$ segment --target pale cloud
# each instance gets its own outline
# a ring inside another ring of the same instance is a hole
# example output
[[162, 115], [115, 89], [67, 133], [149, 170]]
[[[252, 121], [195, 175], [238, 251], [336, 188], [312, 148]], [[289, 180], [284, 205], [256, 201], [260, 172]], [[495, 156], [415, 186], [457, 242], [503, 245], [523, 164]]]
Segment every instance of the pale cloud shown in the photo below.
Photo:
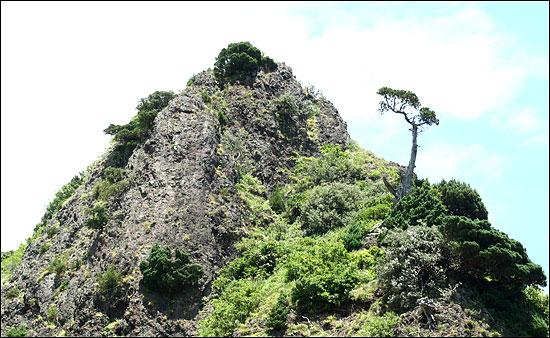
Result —
[[443, 179], [449, 180], [453, 178], [464, 182], [473, 183], [494, 184], [502, 181], [503, 171], [506, 161], [502, 156], [489, 152], [482, 146], [478, 144], [468, 145], [458, 145], [437, 143], [429, 145], [418, 154], [416, 172], [418, 176], [422, 178], [427, 177], [432, 182], [437, 182]]
[[526, 106], [514, 110], [504, 109], [497, 114], [493, 114], [487, 117], [492, 126], [508, 133], [512, 136], [521, 138], [518, 142], [522, 145], [527, 147], [538, 146], [548, 146], [549, 142], [549, 124], [548, 115], [534, 107]]

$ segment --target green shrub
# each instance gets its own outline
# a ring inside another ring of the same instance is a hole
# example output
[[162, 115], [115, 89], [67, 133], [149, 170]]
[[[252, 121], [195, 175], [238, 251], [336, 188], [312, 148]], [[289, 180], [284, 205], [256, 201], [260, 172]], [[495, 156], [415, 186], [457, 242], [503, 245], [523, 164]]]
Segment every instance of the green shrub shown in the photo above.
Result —
[[9, 298], [13, 298], [17, 297], [20, 293], [20, 289], [19, 291], [18, 287], [14, 287], [10, 289], [6, 292], [6, 297]]
[[487, 220], [488, 214], [479, 194], [467, 184], [454, 180], [447, 181], [443, 180], [434, 186], [435, 189], [447, 209], [447, 214], [457, 216], [464, 216], [473, 219]]
[[221, 290], [218, 298], [214, 298], [210, 303], [212, 310], [209, 316], [199, 321], [198, 336], [215, 337], [220, 337], [231, 336], [239, 324], [245, 321], [253, 309], [255, 309], [261, 300], [259, 291], [256, 283], [249, 279], [227, 281], [223, 282], [223, 291]]
[[26, 337], [27, 335], [27, 329], [26, 324], [22, 323], [18, 328], [11, 328], [5, 332], [6, 337]]
[[288, 256], [286, 265], [287, 269], [286, 274], [287, 281], [295, 281], [291, 290], [291, 301], [301, 310], [306, 310], [312, 312], [322, 311], [341, 304], [349, 298], [349, 294], [357, 280], [357, 274], [358, 270], [353, 258], [346, 250], [342, 242], [319, 239], [302, 238], [297, 249]]
[[342, 150], [339, 145], [332, 145], [330, 144], [321, 146], [321, 156], [316, 158], [311, 158], [305, 157], [297, 158], [297, 163], [294, 175], [297, 182], [297, 190], [301, 191], [326, 183], [340, 182], [344, 183], [355, 184], [357, 180], [363, 179], [365, 171], [361, 163], [354, 161], [350, 155]]
[[168, 248], [162, 248], [156, 243], [153, 247], [149, 256], [146, 261], [141, 262], [140, 269], [143, 274], [144, 285], [151, 290], [173, 292], [182, 291], [183, 287], [195, 284], [202, 277], [204, 270], [200, 264], [192, 264], [190, 258], [190, 254], [177, 247], [174, 252], [174, 258], [172, 258], [172, 251]]
[[240, 257], [231, 262], [226, 271], [234, 278], [239, 279], [251, 277], [266, 277], [270, 275], [277, 265], [277, 260], [282, 256], [283, 251], [279, 244], [272, 240], [258, 243], [255, 246], [248, 248], [243, 253], [242, 257]]
[[49, 250], [50, 246], [51, 246], [51, 242], [47, 241], [48, 242], [43, 243], [40, 248], [39, 251], [39, 255], [41, 255]]
[[424, 226], [412, 226], [405, 230], [398, 229], [391, 231], [386, 238], [388, 245], [384, 256], [376, 267], [376, 271], [381, 286], [386, 292], [388, 305], [395, 309], [405, 311], [416, 306], [416, 300], [422, 297], [439, 298], [439, 289], [446, 285], [448, 260], [449, 255], [447, 245], [437, 228]]
[[286, 318], [289, 312], [289, 309], [287, 304], [286, 295], [281, 294], [278, 299], [277, 303], [274, 306], [270, 311], [268, 315], [268, 318], [266, 322], [266, 327], [270, 330], [274, 331], [281, 330], [285, 329], [286, 325]]
[[127, 125], [118, 125], [112, 124], [104, 130], [104, 133], [114, 136], [114, 140], [118, 143], [114, 146], [112, 157], [116, 167], [121, 168], [125, 166], [134, 149], [141, 143], [148, 138], [152, 130], [153, 124], [157, 114], [168, 105], [169, 101], [175, 97], [173, 91], [157, 91], [145, 98], [142, 98], [136, 108], [138, 112]]
[[50, 273], [54, 273], [58, 276], [63, 276], [63, 275], [67, 269], [67, 264], [68, 260], [66, 256], [56, 256], [50, 263], [47, 267], [46, 270], [50, 272]]
[[225, 82], [234, 83], [238, 81], [244, 84], [251, 78], [254, 78], [259, 71], [262, 70], [269, 72], [273, 71], [277, 69], [277, 65], [271, 58], [264, 56], [262, 52], [248, 42], [241, 42], [237, 43], [230, 43], [227, 48], [223, 48], [217, 56], [214, 69], [214, 74], [217, 80], [220, 84], [224, 84]]
[[53, 323], [54, 323], [57, 317], [57, 313], [58, 313], [57, 307], [55, 303], [51, 303], [49, 307], [48, 306], [47, 317], [48, 322]]
[[286, 208], [282, 189], [279, 186], [279, 184], [276, 184], [268, 198], [269, 204], [272, 210], [278, 213], [282, 213], [285, 209]]
[[354, 217], [364, 196], [358, 186], [337, 182], [335, 182], [315, 187], [307, 193], [307, 198], [301, 207], [301, 216], [304, 228], [308, 234], [322, 234], [334, 228], [344, 226], [354, 219]]
[[98, 279], [97, 279], [99, 290], [102, 294], [108, 292], [118, 286], [122, 278], [122, 274], [116, 270], [114, 265], [110, 265], [106, 272], [98, 275]]
[[364, 315], [360, 318], [364, 320], [359, 330], [356, 335], [358, 336], [371, 337], [394, 337], [397, 333], [396, 331], [401, 321], [400, 317], [392, 312], [388, 312], [381, 316], [376, 316], [369, 313], [366, 315], [366, 319]]
[[346, 230], [341, 237], [341, 239], [347, 251], [351, 251], [359, 249], [362, 245], [362, 239], [365, 234], [364, 228], [359, 223], [355, 222], [348, 226]]
[[489, 277], [492, 283], [512, 288], [523, 288], [529, 285], [536, 285], [546, 286], [546, 279], [541, 266], [533, 263], [529, 258], [521, 243], [510, 238], [504, 233], [492, 227], [487, 220], [475, 220], [462, 216], [447, 216], [440, 228], [442, 232], [448, 240], [454, 242], [454, 247], [460, 258], [460, 269], [463, 276], [479, 281], [484, 281]]
[[282, 117], [289, 117], [298, 113], [299, 111], [296, 98], [290, 92], [286, 92], [277, 98], [272, 101], [278, 112]]
[[59, 231], [59, 227], [55, 225], [54, 226], [50, 226], [46, 228], [46, 232], [49, 237], [53, 237]]
[[220, 128], [223, 130], [227, 124], [227, 119], [225, 114], [222, 110], [218, 110], [217, 113], [217, 118], [220, 125]]
[[406, 229], [410, 226], [415, 226], [423, 224], [429, 226], [440, 225], [445, 215], [446, 209], [439, 197], [435, 189], [431, 186], [427, 180], [416, 180], [413, 188], [413, 192], [399, 201], [391, 211], [389, 216], [384, 223], [389, 228], [399, 228]]
[[92, 208], [86, 209], [84, 214], [88, 214], [91, 216], [86, 220], [85, 225], [94, 229], [100, 229], [108, 222], [109, 218], [105, 213], [106, 207], [102, 204], [97, 204]]
[[114, 196], [118, 196], [128, 187], [130, 182], [129, 179], [124, 179], [125, 170], [121, 168], [107, 167], [104, 172], [104, 179], [98, 182], [94, 187], [92, 191], [93, 196], [101, 201], [107, 201], [110, 197]]

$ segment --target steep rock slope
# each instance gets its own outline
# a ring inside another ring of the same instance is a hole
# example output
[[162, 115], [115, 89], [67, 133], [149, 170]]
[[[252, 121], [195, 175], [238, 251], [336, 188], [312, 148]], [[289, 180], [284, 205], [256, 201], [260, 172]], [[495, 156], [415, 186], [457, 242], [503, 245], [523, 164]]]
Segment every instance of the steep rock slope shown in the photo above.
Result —
[[[203, 305], [203, 298], [209, 296], [215, 272], [237, 254], [233, 245], [250, 224], [235, 187], [241, 172], [250, 172], [269, 189], [288, 180], [289, 170], [295, 166], [294, 156], [317, 156], [322, 144], [334, 144], [344, 147], [349, 138], [345, 124], [332, 104], [323, 98], [308, 92], [294, 77], [290, 68], [280, 63], [276, 72], [258, 74], [250, 86], [234, 85], [226, 87], [223, 91], [216, 87], [213, 73], [209, 71], [195, 75], [190, 86], [173, 100], [156, 118], [151, 136], [133, 152], [123, 173], [125, 184], [115, 193], [100, 201], [94, 188], [106, 179], [105, 169], [115, 162], [112, 151], [107, 152], [91, 166], [84, 182], [54, 216], [36, 239], [29, 244], [9, 283], [2, 286], [2, 335], [11, 327], [26, 326], [28, 336], [73, 335], [79, 336], [118, 335], [146, 336], [187, 335], [196, 327], [196, 317]], [[146, 260], [154, 243], [173, 248], [182, 248], [191, 254], [191, 260], [204, 266], [204, 274], [198, 282], [180, 294], [172, 296], [148, 292], [144, 288], [139, 263]], [[121, 275], [120, 285], [107, 293], [100, 290], [101, 280], [112, 265]], [[90, 220], [108, 219], [97, 227], [90, 226]]]

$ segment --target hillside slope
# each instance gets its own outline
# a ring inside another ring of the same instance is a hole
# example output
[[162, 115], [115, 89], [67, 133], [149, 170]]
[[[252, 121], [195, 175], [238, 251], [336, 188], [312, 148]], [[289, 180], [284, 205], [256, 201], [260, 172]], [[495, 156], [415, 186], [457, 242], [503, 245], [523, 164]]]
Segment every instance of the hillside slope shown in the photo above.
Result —
[[[71, 186], [25, 244], [20, 261], [12, 254], [2, 258], [2, 335], [65, 336], [304, 335], [482, 335], [519, 334], [500, 322], [481, 299], [480, 291], [465, 281], [458, 281], [450, 271], [439, 296], [400, 311], [392, 307], [378, 269], [392, 246], [383, 240], [392, 236], [382, 221], [392, 215], [392, 199], [381, 181], [384, 174], [395, 187], [404, 167], [379, 158], [350, 140], [345, 123], [334, 106], [312, 87], [303, 87], [284, 63], [268, 64], [238, 81], [220, 81], [219, 67], [193, 75], [186, 89], [160, 106], [156, 104], [160, 91], [141, 102], [138, 115], [126, 126], [109, 126], [116, 143]], [[546, 301], [534, 290], [532, 302]], [[541, 331], [548, 328], [547, 319], [538, 324]]]

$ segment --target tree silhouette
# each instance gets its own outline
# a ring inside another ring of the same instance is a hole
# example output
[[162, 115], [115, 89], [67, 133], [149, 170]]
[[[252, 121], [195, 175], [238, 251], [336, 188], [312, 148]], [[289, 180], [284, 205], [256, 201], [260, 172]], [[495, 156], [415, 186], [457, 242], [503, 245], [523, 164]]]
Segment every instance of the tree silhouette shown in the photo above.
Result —
[[401, 183], [396, 193], [392, 192], [395, 198], [394, 205], [401, 199], [412, 192], [415, 164], [418, 146], [417, 141], [418, 132], [423, 130], [423, 126], [428, 126], [434, 124], [438, 125], [439, 121], [436, 116], [435, 112], [426, 107], [422, 107], [416, 94], [410, 91], [400, 90], [395, 90], [387, 87], [383, 87], [376, 93], [383, 96], [383, 101], [380, 102], [379, 112], [382, 114], [388, 111], [403, 115], [407, 123], [411, 124], [412, 138], [412, 146], [409, 164], [405, 174], [401, 179]]

